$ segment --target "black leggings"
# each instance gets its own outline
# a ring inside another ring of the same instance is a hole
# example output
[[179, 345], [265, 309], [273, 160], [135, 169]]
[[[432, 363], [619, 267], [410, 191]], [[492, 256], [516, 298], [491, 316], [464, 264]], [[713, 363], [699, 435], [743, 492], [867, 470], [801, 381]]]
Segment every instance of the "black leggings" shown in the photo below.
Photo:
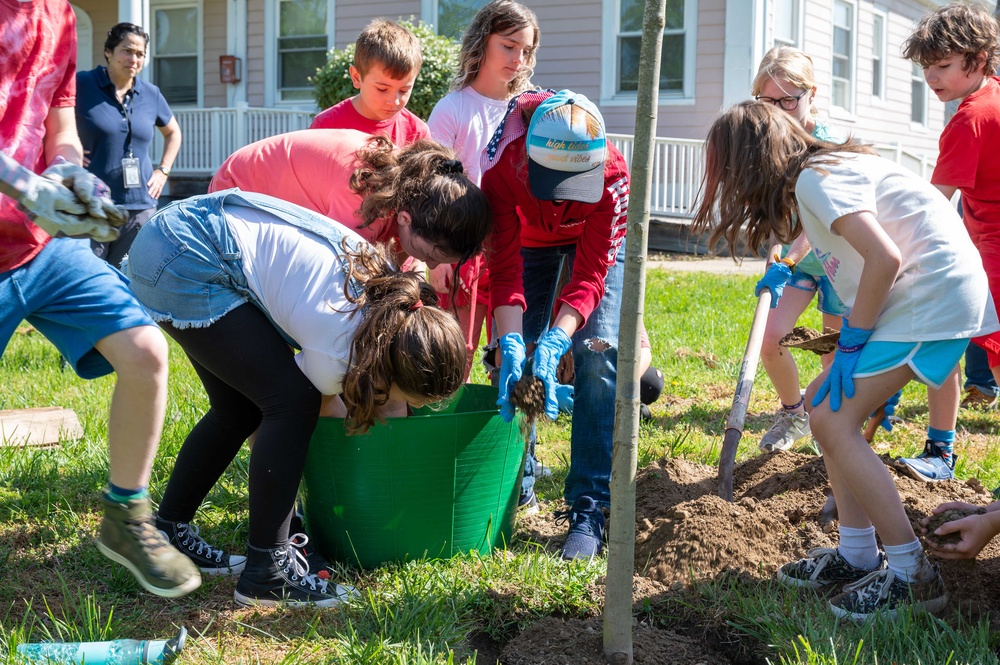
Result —
[[166, 322], [162, 327], [185, 350], [209, 396], [210, 408], [189, 434], [180, 451], [158, 510], [162, 519], [191, 523], [199, 506], [238, 453], [245, 439], [256, 430], [249, 468], [249, 543], [259, 548], [274, 548], [287, 542], [289, 522], [311, 437], [320, 411], [321, 395], [296, 365], [293, 352], [268, 318], [255, 305], [243, 304], [208, 327], [179, 329]]

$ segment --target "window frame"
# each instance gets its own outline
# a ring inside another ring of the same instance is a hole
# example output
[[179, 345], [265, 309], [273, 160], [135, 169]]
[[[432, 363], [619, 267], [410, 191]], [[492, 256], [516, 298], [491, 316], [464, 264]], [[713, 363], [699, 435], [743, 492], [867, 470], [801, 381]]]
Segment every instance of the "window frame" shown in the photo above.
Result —
[[[873, 101], [880, 103], [886, 102], [888, 53], [888, 39], [889, 17], [888, 13], [881, 9], [872, 7], [872, 26], [873, 32], [872, 45], [872, 72], [873, 78], [871, 96]], [[874, 62], [877, 58], [881, 62], [881, 78], [878, 90], [875, 89], [874, 78]], [[882, 32], [880, 40], [874, 33], [875, 21], [880, 21], [882, 25]], [[881, 53], [876, 59], [876, 46], [880, 47]]]
[[[266, 107], [274, 107], [317, 110], [316, 102], [312, 99], [288, 100], [282, 100], [278, 86], [278, 59], [279, 19], [280, 13], [277, 5], [283, 0], [266, 0], [264, 7], [264, 103]], [[327, 39], [326, 52], [335, 47], [335, 0], [326, 0], [327, 11], [325, 31]]]
[[182, 103], [170, 102], [171, 109], [181, 109], [202, 108], [204, 104], [204, 11], [203, 0], [150, 0], [149, 7], [149, 26], [150, 41], [147, 51], [147, 57], [143, 68], [149, 71], [149, 79], [153, 84], [158, 84], [155, 80], [155, 60], [158, 56], [156, 52], [156, 11], [163, 9], [174, 9], [195, 8], [197, 12], [197, 31], [196, 44], [197, 98], [196, 102]]
[[[857, 52], [858, 37], [857, 33], [858, 23], [858, 5], [856, 0], [834, 0], [831, 6], [831, 26], [830, 61], [831, 65], [830, 74], [830, 108], [832, 116], [837, 115], [853, 117], [856, 106], [857, 92], [857, 65], [858, 61]], [[833, 73], [835, 59], [840, 56], [834, 50], [833, 30], [837, 27], [836, 21], [836, 12], [838, 3], [850, 7], [851, 15], [849, 28], [850, 32], [848, 43], [850, 50], [848, 65], [850, 79], [836, 79]], [[842, 80], [847, 82], [846, 99], [843, 104], [838, 104], [835, 100], [835, 88], [834, 83], [838, 80]]]
[[[602, 8], [602, 44], [600, 104], [606, 106], [632, 106], [636, 104], [637, 94], [633, 92], [621, 92], [617, 90], [619, 62], [619, 39], [622, 35], [619, 29], [620, 24], [621, 0], [604, 0]], [[685, 59], [683, 88], [681, 92], [659, 92], [658, 106], [677, 105], [693, 105], [695, 100], [695, 86], [697, 50], [698, 0], [681, 0], [684, 4], [684, 55]]]
[[[435, 34], [440, 35], [438, 20], [438, 14], [440, 9], [439, 0], [421, 0], [420, 8], [421, 21], [426, 24], [433, 26]], [[461, 34], [454, 37], [461, 42]], [[487, 4], [490, 0], [484, 0], [483, 5]]]
[[[773, 27], [772, 28], [770, 38], [771, 48], [784, 45], [791, 46], [802, 49], [803, 21], [804, 10], [802, 0], [791, 0], [792, 10], [794, 14], [792, 18], [792, 24], [794, 32], [794, 37], [793, 41], [789, 42], [783, 39], [779, 40]], [[775, 2], [771, 14], [771, 25], [776, 26], [778, 22], [775, 17], [777, 6]]]
[[[926, 130], [929, 125], [929, 118], [930, 114], [929, 103], [929, 88], [924, 77], [922, 68], [919, 64], [911, 62], [911, 71], [910, 80], [911, 96], [910, 125], [911, 129]], [[917, 120], [913, 118], [915, 94], [913, 84], [919, 82], [922, 95], [921, 105], [922, 103], [923, 116], [922, 120]]]

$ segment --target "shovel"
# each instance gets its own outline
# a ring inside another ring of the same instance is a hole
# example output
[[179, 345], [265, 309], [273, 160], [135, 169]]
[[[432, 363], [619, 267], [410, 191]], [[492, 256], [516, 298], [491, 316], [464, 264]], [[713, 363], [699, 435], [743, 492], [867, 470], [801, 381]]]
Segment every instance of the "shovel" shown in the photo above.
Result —
[[758, 364], [764, 332], [772, 298], [770, 289], [763, 289], [760, 294], [753, 318], [746, 348], [743, 356], [732, 407], [729, 413], [720, 457], [717, 494], [731, 503], [733, 500], [733, 471], [739, 442], [741, 438], [750, 396]]

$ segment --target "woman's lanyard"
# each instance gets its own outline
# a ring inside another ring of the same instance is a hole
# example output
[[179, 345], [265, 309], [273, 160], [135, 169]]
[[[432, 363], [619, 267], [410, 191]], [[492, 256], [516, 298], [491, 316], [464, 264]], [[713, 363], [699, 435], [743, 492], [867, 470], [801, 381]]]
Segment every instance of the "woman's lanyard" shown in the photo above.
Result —
[[126, 91], [119, 106], [127, 125], [127, 134], [123, 150], [122, 167], [124, 188], [137, 188], [141, 186], [141, 171], [139, 161], [134, 155], [132, 148], [132, 118], [134, 107], [134, 96], [135, 92], [134, 87]]

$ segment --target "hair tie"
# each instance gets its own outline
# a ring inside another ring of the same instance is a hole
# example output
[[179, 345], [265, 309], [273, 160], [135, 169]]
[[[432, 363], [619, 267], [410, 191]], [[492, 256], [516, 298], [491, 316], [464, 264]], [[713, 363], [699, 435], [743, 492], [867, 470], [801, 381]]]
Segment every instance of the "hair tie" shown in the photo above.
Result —
[[450, 160], [445, 160], [440, 163], [437, 169], [438, 173], [443, 175], [452, 174], [462, 174], [464, 170], [462, 163], [456, 159], [448, 159]]
[[422, 307], [424, 303], [423, 304], [422, 300], [418, 299], [417, 301], [408, 308], [408, 311], [414, 311]]

